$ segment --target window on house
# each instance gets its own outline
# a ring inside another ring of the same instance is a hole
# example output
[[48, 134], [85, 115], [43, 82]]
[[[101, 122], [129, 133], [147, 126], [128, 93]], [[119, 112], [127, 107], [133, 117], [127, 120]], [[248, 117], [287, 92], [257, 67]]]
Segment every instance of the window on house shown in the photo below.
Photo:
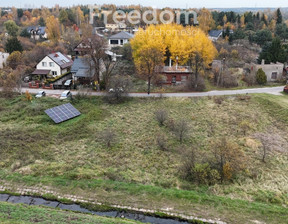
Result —
[[42, 66], [45, 67], [47, 66], [47, 63], [46, 62], [42, 62]]
[[119, 41], [118, 43], [118, 40], [110, 40], [110, 44], [114, 45], [118, 45]]
[[52, 75], [55, 76], [57, 76], [57, 71], [52, 71]]
[[271, 79], [277, 79], [277, 72], [272, 72]]
[[173, 76], [172, 79], [172, 83], [176, 83], [176, 76]]
[[123, 45], [123, 39], [121, 39], [120, 42], [121, 45]]
[[52, 67], [54, 67], [54, 62], [49, 62], [49, 66]]
[[187, 76], [181, 76], [181, 80], [182, 82], [186, 82], [187, 80]]

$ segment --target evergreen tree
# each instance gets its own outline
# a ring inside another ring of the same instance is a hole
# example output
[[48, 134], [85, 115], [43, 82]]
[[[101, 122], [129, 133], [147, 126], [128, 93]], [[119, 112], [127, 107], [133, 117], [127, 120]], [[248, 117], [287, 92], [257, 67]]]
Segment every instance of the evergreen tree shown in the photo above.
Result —
[[276, 27], [275, 32], [276, 36], [277, 36], [281, 39], [285, 41], [287, 38], [288, 40], [288, 29], [286, 24], [284, 23], [280, 24], [277, 24]]
[[23, 37], [31, 38], [31, 33], [28, 32], [26, 28], [25, 28], [21, 31], [20, 36]]
[[9, 53], [11, 54], [13, 51], [17, 51], [22, 52], [23, 50], [22, 46], [20, 42], [17, 38], [18, 37], [11, 37], [13, 38], [9, 38], [6, 43], [5, 46], [5, 50]]
[[46, 25], [45, 21], [43, 17], [40, 17], [39, 21], [38, 22], [39, 26], [45, 27]]
[[276, 24], [281, 24], [283, 21], [282, 14], [280, 8], [278, 8], [276, 12], [276, 16], [277, 20], [276, 18]]
[[271, 63], [272, 62], [274, 63], [279, 62], [283, 63], [287, 61], [287, 52], [284, 47], [281, 43], [281, 40], [278, 38], [274, 38], [272, 41], [272, 43], [266, 43], [263, 47], [258, 59], [258, 63], [262, 63], [260, 62], [264, 59], [267, 64]]

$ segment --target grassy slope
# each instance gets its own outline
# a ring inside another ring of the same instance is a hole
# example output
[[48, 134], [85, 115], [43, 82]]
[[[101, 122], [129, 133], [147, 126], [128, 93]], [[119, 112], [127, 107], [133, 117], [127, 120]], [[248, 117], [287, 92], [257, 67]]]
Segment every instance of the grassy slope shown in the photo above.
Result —
[[[27, 185], [34, 185], [40, 181], [45, 185], [54, 186], [58, 190], [97, 199], [104, 202], [151, 208], [164, 207], [170, 207], [175, 211], [207, 217], [219, 217], [225, 220], [233, 222], [244, 221], [256, 219], [275, 223], [287, 219], [288, 213], [280, 204], [287, 204], [288, 192], [286, 181], [287, 177], [287, 160], [285, 154], [276, 153], [269, 157], [269, 162], [265, 164], [261, 163], [258, 149], [250, 145], [247, 141], [256, 143], [251, 139], [251, 135], [256, 132], [263, 132], [269, 129], [281, 134], [285, 137], [283, 133], [287, 128], [278, 121], [283, 112], [282, 106], [287, 100], [286, 96], [259, 95], [248, 102], [239, 101], [235, 98], [226, 99], [221, 105], [215, 104], [213, 99], [202, 98], [184, 99], [136, 99], [121, 105], [109, 105], [102, 103], [99, 97], [72, 103], [84, 114], [78, 118], [55, 126], [43, 112], [44, 109], [60, 104], [59, 100], [46, 98], [39, 101], [26, 102], [19, 98], [0, 101], [0, 148], [7, 149], [2, 152], [0, 163], [1, 169], [0, 178], [12, 182], [21, 182]], [[217, 185], [209, 187], [199, 187], [180, 180], [178, 176], [178, 168], [181, 164], [184, 149], [189, 150], [193, 144], [201, 152], [210, 150], [210, 143], [217, 136], [228, 135], [240, 144], [249, 159], [249, 177], [241, 177], [233, 184]], [[189, 122], [191, 129], [189, 136], [181, 146], [167, 128], [158, 126], [153, 114], [158, 108], [169, 108], [169, 117], [175, 120], [185, 117]], [[100, 131], [110, 126], [117, 132], [118, 138], [117, 144], [111, 149], [107, 149], [99, 139]], [[159, 150], [155, 142], [155, 136], [159, 133], [165, 134], [168, 140], [169, 150], [164, 152]], [[243, 136], [239, 124], [243, 119], [251, 123], [252, 127], [247, 136]], [[191, 191], [182, 191], [176, 189], [187, 189]]]
[[4, 202], [0, 202], [0, 223], [17, 223], [21, 224], [36, 223], [51, 223], [58, 224], [62, 223], [62, 224], [66, 223], [75, 224], [85, 223], [86, 224], [90, 223], [97, 224], [131, 224], [139, 222], [111, 218], [101, 217], [93, 215], [86, 214], [82, 214], [55, 209], [43, 207], [23, 205], [17, 204], [12, 204]]

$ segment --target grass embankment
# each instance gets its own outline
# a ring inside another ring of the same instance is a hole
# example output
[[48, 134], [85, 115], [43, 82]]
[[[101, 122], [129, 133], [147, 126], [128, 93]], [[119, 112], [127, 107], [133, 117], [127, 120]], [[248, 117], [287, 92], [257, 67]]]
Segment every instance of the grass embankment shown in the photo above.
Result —
[[[261, 162], [261, 144], [252, 136], [256, 133], [276, 133], [286, 142], [287, 121], [282, 118], [285, 114], [283, 104], [288, 101], [287, 96], [272, 96], [263, 94], [253, 97], [248, 101], [241, 101], [236, 97], [228, 97], [220, 104], [216, 103], [213, 98], [132, 99], [122, 105], [110, 105], [103, 103], [100, 97], [74, 101], [73, 105], [82, 112], [81, 116], [56, 126], [43, 112], [47, 108], [61, 104], [57, 99], [48, 98], [26, 102], [20, 97], [0, 100], [0, 140], [1, 156], [0, 165], [1, 169], [0, 176], [3, 181], [29, 186], [42, 184], [60, 192], [74, 194], [109, 204], [120, 204], [153, 209], [168, 208], [172, 211], [209, 218], [218, 218], [233, 223], [248, 223], [257, 220], [269, 223], [284, 223], [288, 217], [288, 212], [283, 206], [287, 205], [288, 199], [287, 179], [288, 175], [287, 151], [281, 152], [275, 151], [269, 155], [266, 163]], [[232, 182], [210, 186], [197, 186], [179, 178], [179, 168], [183, 162], [183, 155], [193, 147], [201, 153], [210, 153], [212, 141], [222, 136], [227, 136], [237, 142], [245, 153], [247, 160], [247, 169], [245, 174], [239, 176]], [[176, 120], [184, 118], [189, 123], [190, 131], [182, 145], [167, 127], [159, 127], [153, 112], [164, 107], [168, 110], [170, 119]], [[111, 128], [117, 133], [117, 141], [109, 150], [101, 140], [101, 132], [107, 128]], [[160, 150], [155, 139], [159, 133], [167, 137], [167, 151]], [[243, 120], [251, 124], [249, 129], [245, 135], [240, 125]]]
[[43, 207], [36, 206], [32, 206], [20, 204], [12, 204], [4, 202], [0, 202], [0, 221], [2, 224], [7, 223], [17, 223], [21, 224], [40, 223], [49, 223], [59, 224], [61, 223], [80, 224], [84, 223], [87, 224], [91, 223], [96, 224], [135, 224], [139, 222], [114, 218], [98, 217], [100, 216], [85, 214], [80, 214], [78, 213]]

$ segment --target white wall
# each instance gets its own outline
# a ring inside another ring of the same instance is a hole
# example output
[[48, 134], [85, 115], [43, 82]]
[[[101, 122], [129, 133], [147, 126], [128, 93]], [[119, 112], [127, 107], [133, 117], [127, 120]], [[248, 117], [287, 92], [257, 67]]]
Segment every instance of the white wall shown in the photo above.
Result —
[[4, 53], [0, 52], [0, 69], [4, 68], [3, 67], [3, 62], [5, 65], [8, 57], [9, 57], [9, 53]]
[[[57, 76], [58, 76], [65, 73], [64, 71], [62, 74], [62, 71], [59, 65], [57, 64], [51, 59], [47, 56], [39, 62], [36, 67], [38, 69], [47, 70], [51, 70], [49, 74], [52, 76], [52, 71], [56, 71], [57, 72]], [[49, 62], [53, 62], [54, 63], [54, 67], [50, 67]], [[42, 62], [46, 62], [46, 66], [44, 66], [43, 67]], [[56, 77], [55, 75], [54, 77]], [[66, 70], [67, 72], [67, 69]]]

